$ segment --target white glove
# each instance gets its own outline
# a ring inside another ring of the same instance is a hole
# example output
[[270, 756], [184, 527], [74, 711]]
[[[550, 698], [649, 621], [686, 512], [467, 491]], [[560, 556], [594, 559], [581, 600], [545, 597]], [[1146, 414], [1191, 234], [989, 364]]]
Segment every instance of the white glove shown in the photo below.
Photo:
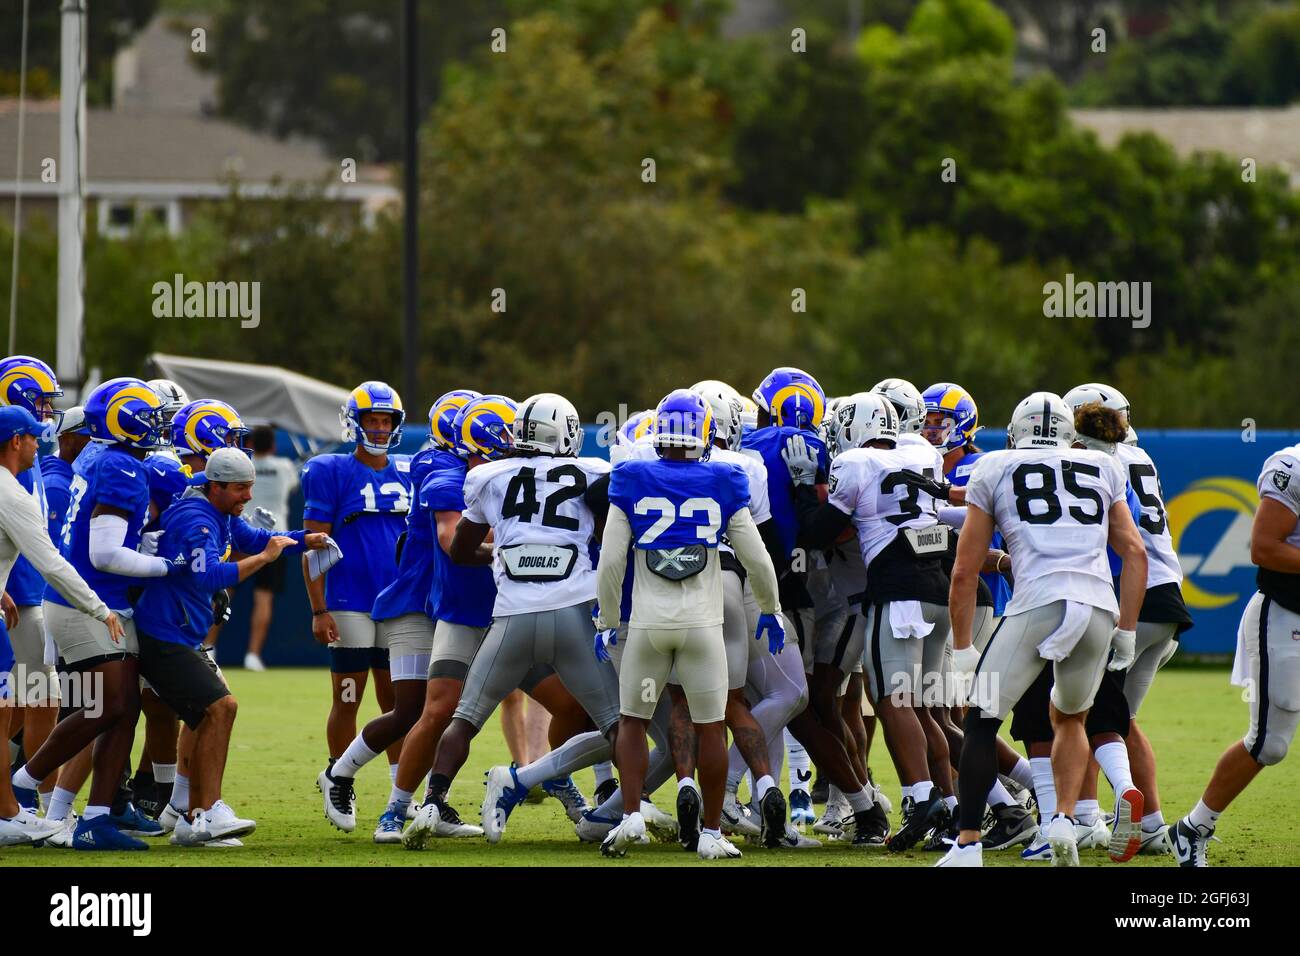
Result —
[[1136, 630], [1125, 630], [1117, 627], [1112, 631], [1111, 642], [1113, 653], [1107, 667], [1111, 671], [1120, 671], [1127, 670], [1134, 662], [1136, 655]]
[[978, 665], [981, 655], [979, 650], [974, 645], [970, 645], [965, 648], [953, 650], [952, 665], [954, 673], [966, 677], [973, 675]]
[[782, 456], [794, 485], [814, 485], [817, 469], [817, 457], [802, 435], [795, 434], [789, 438], [782, 452]]
[[261, 507], [254, 508], [254, 515], [251, 524], [256, 527], [266, 530], [274, 530], [278, 527], [276, 515], [268, 509]]
[[140, 544], [138, 550], [142, 555], [151, 556], [157, 556], [159, 544], [159, 540], [165, 532], [163, 531], [156, 531], [142, 534]]

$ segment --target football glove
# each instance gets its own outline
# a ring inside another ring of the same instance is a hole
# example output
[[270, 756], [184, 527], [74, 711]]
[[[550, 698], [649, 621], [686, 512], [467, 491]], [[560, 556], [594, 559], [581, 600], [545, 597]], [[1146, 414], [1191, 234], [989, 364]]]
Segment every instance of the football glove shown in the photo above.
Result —
[[155, 531], [142, 534], [139, 548], [139, 552], [144, 555], [151, 556], [157, 556], [159, 543], [160, 539], [165, 532], [163, 531]]
[[607, 647], [616, 646], [617, 642], [617, 629], [609, 629], [596, 632], [594, 642], [594, 651], [596, 659], [604, 664], [612, 661]]
[[781, 652], [785, 643], [785, 631], [779, 615], [771, 614], [759, 614], [755, 638], [761, 641], [765, 635], [767, 637], [769, 653], [774, 655]]
[[796, 434], [789, 438], [781, 454], [793, 483], [797, 485], [811, 485], [815, 483], [818, 462], [816, 454], [808, 445], [803, 435]]
[[213, 595], [213, 616], [215, 625], [223, 625], [230, 619], [232, 611], [232, 601], [230, 591], [226, 589], [220, 589]]
[[266, 530], [275, 530], [277, 527], [277, 519], [275, 514], [268, 509], [261, 507], [255, 507], [253, 519], [251, 523], [253, 526]]
[[952, 659], [953, 673], [969, 680], [974, 673], [980, 660], [980, 652], [973, 644], [961, 649], [954, 649]]
[[1111, 638], [1111, 645], [1113, 652], [1107, 666], [1109, 671], [1123, 671], [1128, 669], [1134, 662], [1136, 655], [1136, 631], [1114, 627]]
[[950, 495], [952, 484], [946, 481], [939, 481], [916, 472], [905, 469], [899, 473], [904, 484], [917, 489], [937, 499], [947, 501]]

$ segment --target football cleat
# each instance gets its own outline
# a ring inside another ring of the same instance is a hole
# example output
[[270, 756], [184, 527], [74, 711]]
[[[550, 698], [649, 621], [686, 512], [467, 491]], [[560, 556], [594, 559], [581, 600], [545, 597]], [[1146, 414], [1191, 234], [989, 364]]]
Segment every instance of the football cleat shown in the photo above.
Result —
[[910, 849], [933, 829], [946, 827], [950, 815], [947, 807], [937, 787], [933, 787], [927, 800], [918, 804], [912, 797], [904, 797], [902, 810], [903, 820], [902, 827], [888, 840], [887, 847], [891, 852], [904, 852]]
[[33, 845], [54, 849], [72, 849], [72, 839], [79, 817], [74, 811], [70, 811], [64, 821], [64, 828]]
[[403, 817], [399, 816], [394, 805], [390, 804], [379, 818], [377, 826], [373, 834], [373, 841], [377, 844], [398, 844], [402, 842]]
[[126, 835], [114, 826], [107, 815], [102, 815], [88, 819], [84, 817], [79, 820], [73, 835], [73, 848], [77, 850], [90, 851], [117, 850], [148, 850], [148, 844], [143, 841]]
[[583, 843], [601, 843], [610, 832], [622, 819], [602, 816], [595, 810], [589, 810], [575, 826], [575, 833]]
[[810, 793], [811, 798], [814, 804], [827, 804], [830, 800], [830, 795], [829, 791], [830, 787], [828, 779], [818, 776], [814, 781]]
[[980, 842], [987, 849], [996, 851], [1034, 842], [1038, 832], [1038, 826], [1033, 816], [1018, 803], [994, 806], [990, 811], [993, 818], [993, 825], [983, 835]]
[[[702, 808], [701, 795], [695, 787], [683, 786], [678, 789], [676, 807], [679, 840], [683, 849], [689, 852], [697, 850], [701, 832], [700, 819]], [[726, 810], [724, 805], [723, 817], [725, 824]], [[734, 795], [729, 793], [727, 798], [734, 799]]]
[[203, 810], [194, 810], [192, 820], [183, 815], [179, 819], [171, 834], [169, 842], [173, 845], [180, 846], [193, 846], [198, 845], [210, 839], [210, 834], [206, 833], [207, 826]]
[[1046, 839], [1051, 848], [1052, 864], [1059, 867], [1079, 867], [1078, 846], [1076, 837], [1077, 827], [1076, 821], [1064, 814], [1058, 813], [1050, 821], [1047, 828]]
[[784, 838], [786, 825], [786, 801], [779, 787], [771, 786], [759, 802], [760, 834], [759, 838], [763, 846], [776, 849]]
[[601, 844], [601, 852], [602, 856], [618, 858], [626, 856], [628, 847], [632, 844], [642, 842], [646, 836], [646, 828], [644, 819], [639, 812], [634, 812], [626, 817], [616, 826], [609, 833]]
[[0, 846], [26, 845], [41, 842], [61, 832], [65, 827], [65, 820], [49, 820], [37, 817], [32, 811], [21, 806], [18, 814], [11, 818], [0, 819]]
[[978, 841], [964, 846], [960, 845], [956, 840], [947, 840], [948, 849], [946, 854], [934, 866], [939, 867], [982, 867], [982, 843]]
[[125, 812], [119, 816], [110, 814], [109, 818], [120, 831], [129, 836], [138, 837], [152, 837], [164, 835], [162, 827], [157, 821], [149, 819], [140, 812], [133, 803], [128, 803]]
[[29, 810], [34, 814], [40, 811], [40, 797], [38, 791], [33, 788], [20, 787], [11, 785], [12, 792], [21, 809]]
[[941, 828], [935, 828], [922, 848], [923, 852], [937, 852], [946, 853], [950, 845], [958, 839], [960, 830], [957, 812], [957, 808], [952, 808], [947, 825]]
[[323, 796], [325, 816], [332, 825], [344, 832], [352, 832], [356, 827], [355, 808], [355, 794], [352, 777], [334, 777], [328, 768], [319, 774], [317, 784]]
[[677, 841], [679, 833], [679, 826], [676, 819], [658, 808], [652, 803], [644, 799], [640, 802], [640, 811], [650, 835], [660, 842], [669, 843]]
[[214, 839], [205, 842], [200, 845], [204, 848], [235, 848], [244, 846], [243, 842], [237, 838], [231, 837], [230, 838]]
[[852, 811], [845, 803], [835, 800], [826, 804], [823, 814], [813, 825], [813, 832], [835, 839], [839, 839], [845, 836], [842, 824], [845, 818], [852, 819], [851, 815]]
[[879, 805], [874, 805], [869, 809], [855, 812], [845, 817], [840, 824], [845, 839], [851, 840], [850, 846], [859, 849], [879, 848], [888, 845], [889, 827], [888, 821]]
[[699, 839], [697, 853], [700, 859], [708, 860], [729, 859], [738, 859], [742, 857], [743, 853], [723, 836], [715, 837], [710, 834], [702, 832]]
[[1154, 831], [1142, 830], [1141, 843], [1138, 851], [1138, 855], [1171, 855], [1173, 851], [1170, 835], [1170, 826], [1163, 825]]
[[495, 844], [499, 841], [511, 812], [526, 799], [529, 791], [518, 782], [516, 767], [512, 766], [495, 766], [486, 773], [486, 791], [481, 810], [481, 816], [483, 831], [489, 843]]
[[758, 837], [762, 833], [759, 825], [753, 818], [753, 814], [749, 807], [740, 803], [735, 793], [728, 791], [725, 797], [721, 816], [722, 832], [748, 837], [749, 836]]
[[611, 778], [599, 784], [598, 784], [595, 790], [594, 797], [597, 808], [609, 800], [618, 789], [619, 786], [617, 778]]
[[586, 798], [574, 783], [571, 777], [564, 777], [544, 782], [541, 788], [545, 794], [558, 800], [563, 806], [570, 821], [576, 823], [581, 819], [583, 813], [590, 808]]
[[1111, 840], [1111, 831], [1104, 821], [1099, 817], [1093, 824], [1089, 825], [1076, 822], [1075, 827], [1076, 842], [1078, 849], [1091, 849], [1108, 847]]
[[1172, 852], [1181, 868], [1208, 868], [1206, 849], [1210, 840], [1217, 840], [1213, 829], [1193, 825], [1188, 818], [1184, 817], [1168, 829]]
[[816, 815], [814, 810], [811, 796], [807, 790], [797, 788], [790, 791], [789, 799], [790, 820], [795, 826], [800, 827], [814, 824], [816, 820]]
[[1138, 852], [1142, 844], [1141, 821], [1144, 809], [1144, 796], [1137, 788], [1129, 788], [1117, 796], [1116, 809], [1112, 832], [1109, 842], [1109, 855], [1112, 861], [1119, 863], [1127, 862]]
[[1051, 848], [1041, 828], [1039, 828], [1035, 837], [1027, 847], [1021, 851], [1021, 859], [1028, 861], [1040, 861], [1051, 862], [1052, 858]]
[[800, 833], [793, 825], [785, 823], [782, 831], [773, 842], [767, 842], [765, 837], [765, 845], [773, 848], [797, 850], [818, 848], [822, 845], [820, 841]]
[[239, 818], [228, 804], [224, 800], [218, 799], [211, 808], [203, 813], [208, 839], [203, 841], [229, 839], [251, 834], [256, 828], [256, 822], [250, 819]]
[[163, 809], [158, 818], [158, 822], [162, 829], [163, 834], [171, 833], [175, 828], [179, 820], [183, 815], [182, 811], [176, 809], [174, 805], [168, 802]]
[[418, 812], [415, 819], [406, 829], [402, 836], [402, 843], [407, 850], [423, 850], [429, 840], [436, 836], [436, 829], [440, 821], [439, 810], [436, 801], [429, 801], [424, 804]]

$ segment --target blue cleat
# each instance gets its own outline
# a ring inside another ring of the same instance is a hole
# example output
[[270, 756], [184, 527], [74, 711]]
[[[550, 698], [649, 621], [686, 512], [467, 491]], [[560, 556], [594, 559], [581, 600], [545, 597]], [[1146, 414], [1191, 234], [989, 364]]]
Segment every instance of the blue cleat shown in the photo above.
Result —
[[405, 813], [399, 814], [395, 805], [390, 804], [381, 816], [373, 835], [374, 842], [378, 844], [400, 844], [402, 841]]
[[21, 808], [30, 810], [34, 813], [38, 812], [40, 807], [39, 795], [37, 790], [12, 785], [12, 789], [15, 797]]
[[119, 815], [109, 815], [109, 819], [123, 834], [133, 837], [151, 837], [163, 835], [164, 830], [161, 824], [143, 815], [133, 803], [128, 803], [125, 814]]
[[481, 810], [484, 833], [489, 843], [497, 843], [500, 839], [509, 816], [514, 808], [525, 801], [529, 791], [519, 783], [515, 766], [496, 766], [487, 771], [486, 792]]
[[585, 797], [569, 776], [545, 781], [542, 785], [542, 789], [545, 793], [561, 802], [570, 821], [576, 824], [581, 820], [584, 812], [591, 809]]
[[147, 850], [148, 844], [125, 834], [116, 826], [108, 815], [103, 815], [88, 819], [84, 817], [79, 820], [73, 834], [72, 845], [75, 850], [96, 851]]
[[808, 791], [800, 788], [790, 790], [789, 803], [790, 819], [792, 824], [798, 827], [809, 826], [817, 821], [811, 797]]

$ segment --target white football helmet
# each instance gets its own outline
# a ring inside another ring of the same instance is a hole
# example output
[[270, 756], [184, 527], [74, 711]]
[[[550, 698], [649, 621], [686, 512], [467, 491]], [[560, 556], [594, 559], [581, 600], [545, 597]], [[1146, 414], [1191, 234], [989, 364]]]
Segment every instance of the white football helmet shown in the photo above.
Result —
[[1073, 411], [1059, 395], [1041, 390], [1030, 395], [1018, 403], [1008, 426], [1008, 438], [1010, 446], [1018, 449], [1046, 447], [1068, 449], [1076, 439]]
[[163, 402], [162, 409], [164, 420], [169, 423], [178, 411], [191, 401], [184, 389], [172, 380], [164, 379], [149, 380], [146, 384], [159, 395]]
[[874, 392], [862, 392], [844, 398], [836, 411], [836, 424], [833, 428], [834, 440], [833, 454], [837, 455], [850, 449], [863, 447], [872, 440], [887, 440], [896, 442], [899, 434], [899, 417], [892, 403], [882, 394]]
[[553, 393], [540, 393], [526, 399], [518, 404], [518, 412], [511, 427], [514, 449], [564, 457], [576, 457], [582, 447], [583, 435], [579, 416], [575, 407], [563, 396]]
[[837, 415], [838, 409], [842, 407], [845, 401], [845, 396], [827, 398], [824, 416], [818, 430], [819, 436], [830, 454], [834, 455], [839, 426]]
[[732, 387], [724, 382], [713, 380], [705, 380], [692, 385], [691, 390], [702, 396], [711, 407], [716, 425], [716, 437], [725, 441], [728, 448], [737, 449], [741, 443], [743, 406], [740, 394]]
[[1138, 437], [1130, 422], [1130, 404], [1126, 397], [1117, 389], [1101, 383], [1090, 383], [1074, 387], [1062, 397], [1072, 410], [1077, 410], [1081, 405], [1096, 402], [1117, 410], [1123, 414], [1128, 430], [1124, 444], [1137, 445]]
[[894, 378], [890, 378], [881, 381], [872, 388], [871, 392], [885, 396], [894, 407], [899, 417], [899, 431], [903, 433], [920, 433], [925, 423], [926, 411], [924, 399], [918, 389], [910, 381]]

